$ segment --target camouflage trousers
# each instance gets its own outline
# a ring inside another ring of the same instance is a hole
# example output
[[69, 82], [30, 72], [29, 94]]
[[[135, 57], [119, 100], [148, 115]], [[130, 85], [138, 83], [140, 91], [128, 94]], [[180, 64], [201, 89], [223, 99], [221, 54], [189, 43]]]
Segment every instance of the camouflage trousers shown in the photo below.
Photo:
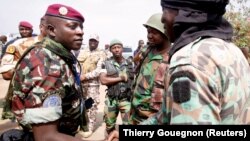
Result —
[[10, 120], [15, 121], [15, 117], [11, 110], [11, 105], [10, 101], [9, 101], [5, 99], [4, 103], [3, 101], [3, 106], [2, 117], [0, 117], [4, 120], [5, 119], [12, 119]]
[[84, 98], [88, 99], [89, 98], [91, 97], [94, 101], [94, 102], [91, 108], [87, 110], [87, 115], [89, 119], [89, 123], [88, 125], [89, 131], [93, 131], [95, 127], [96, 119], [97, 112], [98, 110], [98, 106], [100, 102], [99, 96], [100, 96], [99, 88], [99, 84], [98, 86], [89, 86], [83, 87], [84, 91]]
[[126, 98], [119, 100], [115, 99], [111, 99], [106, 95], [105, 101], [104, 114], [104, 120], [106, 125], [106, 129], [107, 133], [109, 133], [116, 128], [115, 127], [115, 125], [120, 111], [122, 122], [125, 125], [129, 124], [128, 123], [129, 115], [131, 106], [131, 102]]

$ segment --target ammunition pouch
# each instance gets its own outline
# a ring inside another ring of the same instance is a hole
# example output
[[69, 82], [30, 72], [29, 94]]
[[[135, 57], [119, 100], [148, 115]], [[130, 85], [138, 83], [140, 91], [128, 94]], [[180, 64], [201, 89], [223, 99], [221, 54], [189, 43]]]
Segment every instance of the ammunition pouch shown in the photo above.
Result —
[[130, 101], [132, 93], [130, 88], [127, 86], [126, 87], [127, 84], [124, 85], [126, 86], [120, 87], [120, 92], [117, 98], [119, 99], [117, 100], [125, 99], [126, 97], [128, 101]]
[[110, 87], [105, 91], [107, 91], [107, 95], [110, 99], [114, 99], [116, 96], [115, 92], [115, 88], [111, 86], [112, 87]]
[[120, 87], [119, 88], [119, 84], [118, 83], [116, 87], [112, 86], [107, 89], [107, 94], [110, 99], [117, 99], [119, 100], [124, 99], [126, 98], [130, 101], [132, 93], [131, 89], [130, 88]]

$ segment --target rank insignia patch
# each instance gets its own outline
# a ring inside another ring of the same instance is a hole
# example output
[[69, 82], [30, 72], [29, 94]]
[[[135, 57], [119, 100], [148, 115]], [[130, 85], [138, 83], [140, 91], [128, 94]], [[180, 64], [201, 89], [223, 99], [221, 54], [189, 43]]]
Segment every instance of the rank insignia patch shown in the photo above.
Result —
[[15, 46], [11, 46], [13, 45], [9, 46], [8, 46], [6, 50], [6, 54], [7, 53], [13, 54], [15, 51]]

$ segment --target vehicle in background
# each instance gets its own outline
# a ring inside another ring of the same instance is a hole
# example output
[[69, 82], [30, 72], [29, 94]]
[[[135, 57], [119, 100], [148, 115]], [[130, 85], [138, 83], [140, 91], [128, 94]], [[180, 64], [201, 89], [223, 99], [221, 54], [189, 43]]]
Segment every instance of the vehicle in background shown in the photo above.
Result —
[[123, 57], [126, 59], [130, 57], [134, 58], [133, 57], [133, 51], [132, 47], [126, 46], [124, 46], [123, 49]]

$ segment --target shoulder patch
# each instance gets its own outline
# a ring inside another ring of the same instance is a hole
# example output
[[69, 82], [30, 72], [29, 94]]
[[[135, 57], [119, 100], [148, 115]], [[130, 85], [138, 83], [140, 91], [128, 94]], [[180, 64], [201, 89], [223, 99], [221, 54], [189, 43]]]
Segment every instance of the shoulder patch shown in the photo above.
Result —
[[53, 94], [55, 95], [51, 95], [46, 98], [43, 103], [43, 107], [52, 107], [61, 106], [62, 102], [61, 97], [57, 95]]
[[176, 81], [178, 82], [174, 82], [173, 85], [173, 98], [176, 103], [181, 103], [189, 101], [191, 97], [190, 82], [188, 81]]
[[11, 45], [7, 47], [6, 52], [7, 53], [13, 54], [15, 51], [15, 46]]

